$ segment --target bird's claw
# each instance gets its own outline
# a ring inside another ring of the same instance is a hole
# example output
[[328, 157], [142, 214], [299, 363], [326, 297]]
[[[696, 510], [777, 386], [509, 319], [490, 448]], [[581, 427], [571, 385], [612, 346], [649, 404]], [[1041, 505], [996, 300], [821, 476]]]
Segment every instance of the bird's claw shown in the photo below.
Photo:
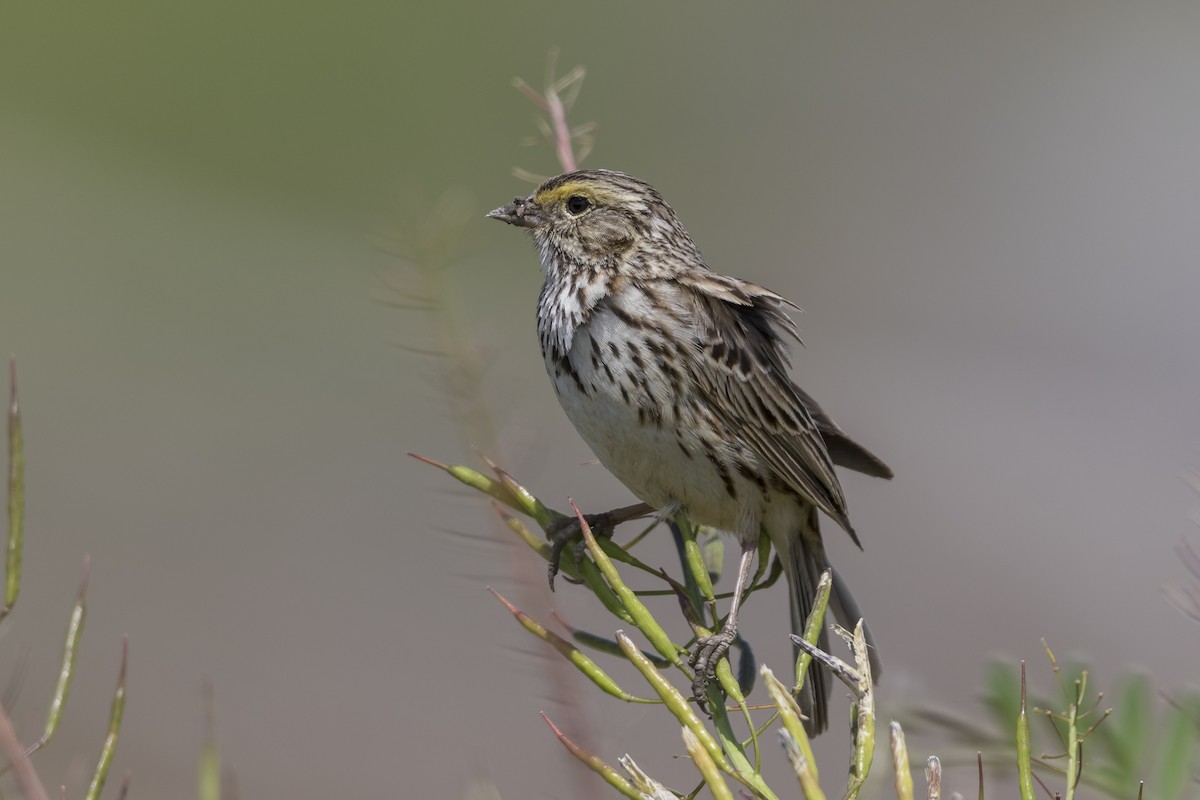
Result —
[[717, 633], [699, 638], [689, 658], [688, 662], [695, 675], [692, 685], [692, 695], [701, 710], [708, 714], [707, 701], [707, 690], [710, 683], [715, 680], [716, 669], [721, 659], [725, 656], [736, 639], [736, 632], [723, 629]]
[[[546, 528], [546, 533], [551, 543], [551, 548], [548, 567], [548, 578], [550, 589], [554, 591], [554, 581], [559, 572], [562, 554], [568, 544], [578, 537], [579, 539], [573, 552], [577, 563], [581, 563], [586, 550], [586, 544], [582, 539], [582, 532], [578, 518], [571, 516], [563, 516], [551, 521]], [[608, 538], [612, 536], [615, 524], [609, 512], [582, 516], [594, 536]]]

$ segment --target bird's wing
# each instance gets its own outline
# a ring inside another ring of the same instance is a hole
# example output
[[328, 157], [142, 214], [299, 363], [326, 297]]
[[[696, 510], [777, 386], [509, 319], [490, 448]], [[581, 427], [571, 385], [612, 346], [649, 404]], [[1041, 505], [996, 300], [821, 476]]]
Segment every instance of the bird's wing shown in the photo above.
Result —
[[706, 271], [693, 276], [675, 277], [690, 292], [697, 307], [695, 317], [698, 357], [692, 360], [693, 378], [700, 390], [712, 399], [711, 409], [743, 442], [757, 452], [780, 480], [834, 519], [856, 539], [847, 519], [844, 496], [821, 432], [787, 373], [788, 355], [783, 335], [799, 338], [787, 310], [793, 304], [764, 288]]
[[822, 437], [832, 460], [835, 465], [874, 477], [891, 479], [894, 475], [890, 467], [866, 448], [849, 438], [841, 428], [803, 388], [792, 385], [803, 406], [808, 410]]

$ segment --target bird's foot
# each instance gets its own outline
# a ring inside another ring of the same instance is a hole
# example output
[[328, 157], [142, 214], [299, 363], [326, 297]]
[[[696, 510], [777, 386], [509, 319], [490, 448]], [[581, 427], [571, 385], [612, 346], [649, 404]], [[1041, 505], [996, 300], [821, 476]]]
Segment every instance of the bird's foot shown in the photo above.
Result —
[[692, 685], [692, 694], [701, 710], [707, 712], [707, 690], [709, 685], [715, 678], [716, 669], [721, 659], [725, 656], [737, 637], [736, 630], [726, 626], [716, 634], [700, 637], [687, 661], [694, 671], [694, 679]]
[[[578, 518], [571, 516], [564, 516], [551, 521], [546, 528], [546, 534], [551, 543], [551, 550], [548, 568], [549, 589], [554, 590], [554, 582], [559, 570], [562, 554], [568, 544], [578, 538], [574, 552], [576, 562], [580, 564], [586, 552], [586, 544], [582, 538], [582, 532]], [[614, 519], [612, 512], [604, 512], [597, 514], [583, 515], [584, 520], [595, 537], [611, 538], [618, 520]]]

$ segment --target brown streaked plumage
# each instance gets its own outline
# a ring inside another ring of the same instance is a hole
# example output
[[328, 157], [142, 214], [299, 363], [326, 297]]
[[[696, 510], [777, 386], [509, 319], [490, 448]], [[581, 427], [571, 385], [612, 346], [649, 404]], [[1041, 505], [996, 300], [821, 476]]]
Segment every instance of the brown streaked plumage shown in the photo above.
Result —
[[[693, 654], [698, 695], [735, 637], [739, 606], [761, 530], [770, 536], [788, 575], [794, 628], [798, 630], [810, 610], [817, 578], [828, 566], [815, 512], [820, 509], [860, 543], [850, 523], [834, 463], [887, 479], [892, 473], [878, 458], [849, 439], [817, 403], [790, 380], [787, 338], [798, 338], [788, 311], [796, 306], [768, 289], [711, 271], [673, 211], [652, 186], [620, 172], [584, 169], [547, 180], [532, 194], [488, 215], [530, 230], [547, 277], [538, 303], [538, 328], [546, 367], [565, 412], [602, 463], [645, 503], [665, 514], [683, 509], [693, 521], [733, 533], [742, 545], [738, 576], [727, 623], [719, 633], [701, 640]], [[829, 675], [814, 664], [800, 699], [813, 733], [825, 729]], [[833, 608], [842, 623], [852, 627], [860, 616], [851, 596], [835, 573]]]

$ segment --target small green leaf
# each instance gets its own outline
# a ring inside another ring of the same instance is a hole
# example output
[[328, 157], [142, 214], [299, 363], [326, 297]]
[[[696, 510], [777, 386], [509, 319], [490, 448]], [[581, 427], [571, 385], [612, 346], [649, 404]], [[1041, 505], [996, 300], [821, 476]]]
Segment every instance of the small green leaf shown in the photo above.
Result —
[[633, 703], [658, 703], [659, 701], [636, 697], [626, 692], [591, 659], [579, 649], [516, 607], [491, 587], [487, 588], [507, 609], [527, 631], [550, 645], [604, 692], [619, 699]]
[[[558, 622], [569, 630], [573, 639], [587, 647], [610, 655], [621, 656], [622, 654], [619, 647], [613, 639], [609, 639], [590, 632], [571, 627], [556, 615]], [[649, 659], [659, 669], [671, 666], [671, 662], [656, 655], [643, 651], [643, 655]]]
[[724, 540], [720, 532], [708, 526], [699, 526], [697, 533], [697, 538], [710, 579], [711, 583], [717, 583], [722, 573], [725, 553]]
[[733, 795], [720, 773], [718, 767], [692, 731], [684, 726], [681, 730], [685, 747], [694, 764], [701, 774], [705, 783], [715, 800], [733, 800]]
[[85, 558], [81, 585], [69, 620], [58, 679], [52, 700], [49, 714], [42, 738], [37, 744], [39, 748], [51, 740], [58, 728], [66, 701], [71, 687], [77, 653], [86, 617], [86, 597], [90, 560]]
[[688, 589], [694, 586], [699, 595], [699, 599], [711, 604], [714, 600], [713, 585], [708, 567], [703, 555], [702, 549], [697, 537], [698, 531], [683, 514], [679, 514], [674, 521], [678, 528], [682, 540], [683, 556]]
[[[730, 720], [724, 704], [725, 699], [722, 695], [721, 688], [715, 681], [707, 686], [707, 699], [713, 725], [718, 741], [734, 772], [748, 778], [754, 774], [754, 768], [750, 763], [738, 738], [733, 732]], [[727, 661], [720, 662], [727, 666]]]
[[[815, 647], [822, 631], [831, 593], [832, 581], [832, 572], [827, 569], [821, 574], [815, 591], [811, 610], [804, 629], [803, 636], [804, 641]], [[802, 650], [797, 658], [795, 669], [795, 681], [792, 691], [793, 695], [798, 695], [803, 686], [812, 657], [808, 650]]]
[[854, 749], [851, 759], [851, 772], [847, 790], [844, 796], [846, 800], [855, 800], [867, 778], [873, 761], [875, 746], [876, 722], [873, 683], [870, 677], [870, 664], [863, 622], [859, 620], [852, 634], [848, 636], [844, 631], [840, 634], [851, 646], [854, 654], [856, 670], [863, 678], [856, 692], [857, 696], [853, 704], [855, 712], [852, 728], [854, 739]]
[[703, 609], [707, 607], [716, 615], [716, 608], [713, 593], [713, 582], [708, 579], [708, 567], [704, 565], [704, 559], [700, 549], [700, 544], [696, 540], [696, 530], [685, 515], [679, 512], [669, 524], [679, 553], [679, 564], [683, 566], [684, 587], [685, 595], [695, 608], [697, 614], [703, 616]]
[[24, 536], [25, 487], [25, 460], [23, 444], [23, 431], [17, 389], [15, 359], [10, 359], [9, 369], [10, 389], [8, 420], [8, 533], [6, 549], [6, 581], [4, 605], [0, 612], [1, 620], [14, 608], [21, 585]]
[[1164, 731], [1158, 743], [1158, 754], [1154, 795], [1162, 800], [1173, 800], [1186, 796], [1196, 759], [1197, 731], [1197, 721], [1200, 717], [1200, 694], [1189, 692], [1172, 697], [1172, 706], [1167, 712]]
[[898, 721], [890, 721], [890, 743], [893, 760], [894, 783], [897, 800], [913, 800], [913, 782], [906, 742], [902, 728]]
[[1014, 675], [1010, 665], [994, 662], [986, 666], [984, 702], [994, 717], [1006, 727], [1021, 713], [1021, 686], [1018, 677]]
[[578, 508], [572, 500], [572, 507], [580, 521], [582, 534], [587, 547], [597, 568], [637, 627], [660, 655], [676, 664], [680, 663], [681, 648], [673, 642], [645, 605], [621, 579], [611, 561], [600, 547]]
[[122, 640], [122, 654], [118, 682], [111, 704], [108, 732], [103, 743], [96, 769], [92, 776], [86, 795], [86, 800], [98, 800], [103, 790], [113, 759], [122, 724], [125, 702], [126, 680], [128, 657], [128, 636]]
[[[691, 619], [702, 620], [705, 606], [705, 592], [702, 592], [699, 574], [705, 571], [694, 537], [694, 533], [685, 515], [680, 514], [667, 522], [673, 536], [683, 573], [682, 594], [679, 595], [681, 602], [689, 604], [691, 609], [684, 608], [684, 614]], [[707, 596], [712, 597], [712, 588], [709, 582]]]
[[[629, 624], [636, 624], [625, 608], [620, 599], [607, 583], [594, 562], [586, 558], [577, 564], [584, 584], [610, 613]], [[564, 553], [564, 562], [569, 558], [574, 559], [569, 547]]]
[[776, 705], [783, 728], [779, 731], [780, 741], [783, 746], [793, 770], [801, 784], [802, 793], [807, 800], [825, 800], [825, 796], [819, 787], [817, 765], [813, 755], [810, 742], [801, 722], [801, 712], [792, 694], [784, 684], [778, 680], [769, 668], [764, 665], [760, 670], [760, 674], [773, 703]]
[[543, 711], [540, 715], [567, 750], [588, 768], [595, 772], [621, 794], [632, 800], [644, 800], [644, 795], [637, 790], [632, 783], [601, 759], [578, 745], [561, 731]]
[[626, 657], [643, 676], [681, 724], [692, 730], [713, 759], [722, 770], [731, 771], [732, 769], [716, 740], [700, 721], [696, 714], [681, 693], [643, 656], [640, 651], [623, 631], [617, 631], [616, 639]]
[[1144, 758], [1150, 738], [1150, 729], [1154, 714], [1152, 690], [1148, 676], [1138, 674], [1130, 674], [1123, 677], [1114, 692], [1115, 700], [1112, 719], [1097, 729], [1097, 739], [1105, 747], [1121, 774], [1121, 782], [1132, 790], [1142, 776], [1137, 773]]
[[[1022, 800], [1035, 800], [1036, 796], [1033, 785], [1032, 770], [1032, 757], [1029, 722], [1026, 705], [1027, 698], [1025, 664], [1022, 660], [1021, 665], [1017, 696], [1017, 705], [1014, 716], [1017, 721], [1016, 732], [1016, 741], [1018, 776], [1018, 784]], [[996, 686], [1003, 689], [1000, 685], [998, 680]]]

